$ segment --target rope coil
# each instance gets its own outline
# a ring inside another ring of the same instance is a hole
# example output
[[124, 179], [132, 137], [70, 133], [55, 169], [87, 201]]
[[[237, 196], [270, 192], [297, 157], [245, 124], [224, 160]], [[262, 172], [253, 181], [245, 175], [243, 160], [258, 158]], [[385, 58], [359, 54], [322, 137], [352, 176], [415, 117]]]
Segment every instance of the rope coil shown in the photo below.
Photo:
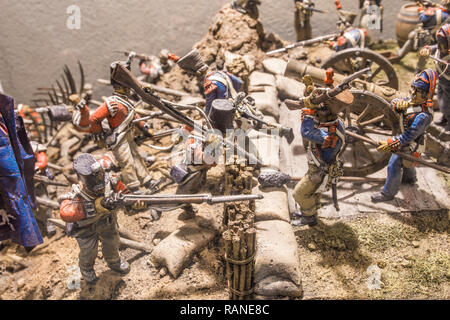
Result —
[[244, 260], [235, 260], [231, 258], [227, 257], [226, 253], [225, 256], [225, 260], [230, 263], [232, 264], [239, 265], [246, 265], [250, 263], [254, 260], [256, 253], [256, 251], [253, 255], [248, 258]]

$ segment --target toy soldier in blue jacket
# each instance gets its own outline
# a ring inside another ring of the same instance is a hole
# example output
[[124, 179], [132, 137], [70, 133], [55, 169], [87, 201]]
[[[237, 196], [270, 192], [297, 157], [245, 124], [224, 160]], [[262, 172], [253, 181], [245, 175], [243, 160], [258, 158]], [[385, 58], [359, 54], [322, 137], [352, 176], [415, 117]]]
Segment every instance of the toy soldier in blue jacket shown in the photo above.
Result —
[[32, 211], [35, 207], [35, 199], [33, 181], [35, 160], [33, 151], [27, 136], [22, 118], [20, 117], [15, 118], [14, 107], [14, 100], [8, 96], [0, 94], [0, 241], [10, 239], [14, 242], [24, 246], [28, 252], [36, 246], [43, 242], [41, 234]]
[[[331, 185], [336, 183], [337, 178], [342, 175], [342, 163], [339, 158], [345, 143], [345, 131], [342, 123], [338, 116], [339, 113], [353, 102], [354, 97], [349, 91], [345, 91], [333, 98], [319, 105], [315, 105], [310, 102], [310, 97], [319, 89], [314, 89], [309, 97], [303, 98], [305, 107], [302, 111], [302, 118], [301, 133], [307, 150], [308, 166], [309, 168], [307, 173], [296, 186], [293, 193], [293, 197], [300, 206], [300, 211], [294, 212], [294, 216], [300, 218], [291, 223], [296, 226], [302, 226], [306, 225], [313, 226], [317, 224], [317, 213], [320, 206], [321, 193], [329, 189]], [[307, 88], [306, 92], [311, 92], [312, 89]]]
[[448, 23], [444, 25], [437, 31], [436, 36], [437, 44], [435, 45], [424, 47], [419, 53], [420, 56], [418, 65], [423, 66], [427, 63], [425, 58], [433, 54], [434, 54], [434, 58], [437, 58], [448, 63], [447, 65], [435, 61], [436, 69], [439, 74], [438, 90], [437, 91], [440, 109], [443, 115], [436, 123], [437, 125], [445, 127], [445, 131], [450, 131], [450, 69], [449, 65], [450, 61], [450, 24]]
[[242, 80], [224, 71], [215, 71], [205, 64], [200, 54], [197, 49], [194, 49], [178, 61], [178, 65], [184, 70], [192, 74], [194, 74], [202, 78], [204, 91], [206, 101], [205, 114], [209, 115], [212, 103], [215, 99], [227, 99], [231, 98], [235, 99], [243, 84]]
[[[395, 112], [399, 115], [400, 122], [401, 134], [381, 142], [378, 151], [383, 152], [407, 151], [412, 153], [418, 158], [425, 149], [425, 139], [424, 135], [426, 130], [431, 123], [433, 118], [433, 99], [437, 77], [437, 73], [430, 69], [426, 69], [416, 76], [412, 84], [412, 94], [407, 98], [401, 98], [395, 99], [391, 102], [391, 106]], [[388, 166], [388, 175], [383, 189], [380, 194], [376, 194], [371, 197], [373, 202], [382, 202], [392, 200], [398, 192], [401, 183], [414, 184], [417, 180], [416, 176], [415, 163], [403, 159], [396, 154], [392, 154]]]

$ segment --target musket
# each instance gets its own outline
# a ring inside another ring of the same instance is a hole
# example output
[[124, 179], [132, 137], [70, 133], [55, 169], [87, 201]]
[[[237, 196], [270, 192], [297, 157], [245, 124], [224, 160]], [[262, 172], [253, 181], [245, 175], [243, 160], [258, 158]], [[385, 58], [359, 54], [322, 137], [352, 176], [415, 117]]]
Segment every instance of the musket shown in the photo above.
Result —
[[[145, 54], [136, 54], [133, 56], [141, 60], [150, 61], [152, 58], [153, 57]], [[125, 51], [115, 50], [114, 53], [121, 53], [128, 57], [132, 51]]]
[[[350, 88], [350, 84], [353, 80], [357, 79], [362, 75], [370, 71], [370, 66], [357, 72], [345, 78], [339, 85], [332, 89], [327, 90], [326, 92], [322, 94], [317, 96], [313, 96], [310, 101], [312, 103], [317, 105], [326, 101], [336, 96], [346, 90]], [[304, 102], [305, 102], [304, 98], [298, 101], [287, 99], [285, 101], [286, 106], [291, 110], [301, 109], [305, 107]]]
[[293, 43], [283, 48], [278, 49], [265, 53], [268, 55], [273, 55], [277, 53], [286, 52], [291, 49], [302, 46], [306, 46], [332, 39], [337, 37], [341, 34], [330, 34], [328, 35], [327, 35], [311, 39]]
[[65, 183], [61, 182], [55, 181], [50, 180], [48, 177], [40, 175], [34, 175], [34, 179], [35, 181], [43, 183], [47, 185], [51, 185], [64, 187], [68, 187], [69, 185]]
[[275, 123], [270, 123], [252, 113], [253, 109], [252, 106], [254, 105], [251, 101], [249, 102], [248, 98], [244, 92], [239, 93], [234, 102], [235, 109], [240, 116], [247, 119], [255, 121], [262, 126], [262, 125], [266, 126], [266, 129], [272, 129], [274, 128], [280, 130], [280, 136], [285, 137], [289, 143], [293, 143], [292, 142], [294, 138], [293, 129], [289, 127], [285, 127]]
[[[424, 160], [420, 158], [417, 158], [407, 153], [401, 152], [402, 151], [392, 152], [396, 154], [402, 158], [412, 162], [416, 162], [432, 168], [437, 170], [448, 174], [450, 173], [450, 169], [446, 167], [438, 165], [434, 163]], [[367, 137], [362, 136], [347, 130], [346, 130], [345, 134], [356, 139], [360, 140], [377, 147], [379, 146], [379, 143]]]
[[258, 194], [256, 195], [237, 195], [217, 196], [213, 196], [210, 194], [186, 195], [144, 195], [130, 194], [116, 193], [111, 198], [112, 203], [127, 204], [132, 204], [136, 202], [144, 202], [151, 206], [154, 205], [169, 205], [192, 204], [199, 204], [206, 203], [210, 205], [233, 202], [249, 201], [263, 199], [263, 195]]
[[[170, 89], [152, 84], [142, 81], [140, 81], [141, 84], [145, 86], [149, 87], [155, 90], [155, 91], [174, 96], [179, 97], [190, 96], [186, 93], [178, 90]], [[111, 85], [110, 81], [105, 79], [97, 79], [97, 82], [104, 85]]]
[[[112, 78], [120, 84], [125, 87], [131, 88], [144, 102], [157, 108], [174, 118], [175, 120], [192, 128], [196, 131], [201, 133], [203, 137], [206, 136], [207, 130], [188, 117], [168, 103], [163, 101], [148, 88], [143, 87], [142, 85], [130, 71], [118, 63], [112, 73]], [[264, 165], [261, 160], [240, 147], [231, 142], [224, 139], [222, 145], [226, 147], [235, 148], [240, 153], [246, 156], [252, 163]]]
[[151, 114], [150, 115], [139, 118], [136, 119], [132, 121], [133, 124], [138, 123], [142, 121], [146, 121], [155, 118], [157, 118], [164, 115], [165, 114], [161, 111], [157, 111], [159, 112], [151, 112]]
[[329, 13], [329, 11], [325, 10], [323, 10], [317, 9], [312, 6], [309, 6], [301, 3], [297, 3], [297, 8], [300, 10], [304, 10], [313, 12], [322, 13]]

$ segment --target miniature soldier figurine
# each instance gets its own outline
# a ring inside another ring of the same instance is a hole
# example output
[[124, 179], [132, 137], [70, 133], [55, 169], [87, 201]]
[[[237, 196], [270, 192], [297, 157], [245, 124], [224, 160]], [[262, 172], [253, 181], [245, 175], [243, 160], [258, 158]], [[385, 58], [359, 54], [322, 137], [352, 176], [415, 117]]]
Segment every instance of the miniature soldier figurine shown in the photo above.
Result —
[[312, 16], [313, 12], [312, 10], [307, 10], [314, 7], [314, 3], [310, 0], [294, 0], [295, 7], [294, 14], [294, 27], [296, 32], [297, 38], [297, 42], [308, 40], [312, 38], [312, 28], [310, 20]]
[[[117, 227], [117, 219], [116, 206], [107, 201], [116, 193], [128, 191], [123, 183], [113, 174], [105, 171], [101, 163], [89, 154], [81, 154], [74, 161], [73, 166], [80, 183], [72, 185], [72, 191], [58, 199], [61, 204], [60, 213], [62, 220], [66, 222], [69, 235], [75, 237], [80, 247], [79, 258], [79, 267], [84, 280], [89, 283], [94, 283], [97, 279], [94, 266], [98, 251], [98, 242], [101, 238], [103, 256], [110, 269], [126, 275], [130, 270], [129, 264], [119, 257], [119, 235]], [[136, 203], [132, 209], [142, 209], [146, 204]]]
[[22, 118], [20, 116], [15, 119], [14, 106], [14, 100], [8, 96], [0, 94], [0, 152], [2, 156], [0, 158], [0, 241], [10, 239], [14, 242], [24, 246], [27, 251], [29, 251], [36, 246], [43, 243], [42, 237], [34, 216], [33, 211], [35, 207], [35, 200], [33, 179], [35, 158], [29, 141], [27, 136]]
[[[422, 25], [421, 27], [414, 30], [409, 34], [408, 39], [404, 45], [398, 52], [398, 57], [401, 58], [405, 56], [408, 53], [414, 50], [417, 50], [422, 47], [429, 45], [432, 40], [429, 36], [435, 32], [444, 24], [448, 21], [450, 15], [448, 11], [449, 2], [443, 1], [443, 5], [447, 5], [447, 9], [441, 6], [436, 4], [432, 6], [419, 7], [419, 19]], [[423, 63], [419, 59], [420, 70], [424, 67]], [[425, 31], [422, 29], [428, 29], [429, 31]]]
[[330, 42], [330, 47], [337, 52], [347, 49], [352, 48], [365, 48], [368, 34], [366, 30], [361, 28], [349, 27], [344, 31], [343, 35], [338, 37], [336, 42]]
[[306, 108], [302, 109], [302, 121], [301, 132], [307, 150], [308, 164], [309, 168], [307, 173], [296, 186], [293, 193], [293, 197], [300, 206], [300, 211], [293, 212], [295, 216], [300, 218], [291, 223], [296, 226], [302, 226], [306, 225], [313, 226], [317, 224], [317, 212], [320, 206], [321, 192], [326, 191], [337, 178], [342, 175], [342, 164], [339, 158], [345, 142], [345, 133], [343, 125], [338, 117], [338, 113], [353, 102], [354, 97], [349, 91], [345, 91], [324, 103], [319, 105], [315, 105], [310, 102], [310, 98], [319, 90], [327, 90], [325, 89], [312, 89], [312, 86], [305, 89], [306, 93], [311, 92], [309, 96], [304, 99]]
[[383, 8], [382, 3], [381, 5], [382, 0], [359, 0], [359, 8], [361, 9], [360, 24], [359, 22], [360, 27], [365, 28], [366, 30], [377, 26], [375, 19], [379, 19], [380, 23], [380, 31], [383, 32]]
[[184, 70], [188, 72], [196, 75], [202, 78], [203, 82], [204, 92], [206, 100], [205, 113], [209, 115], [212, 103], [216, 99], [228, 99], [230, 98], [235, 99], [244, 82], [238, 78], [225, 71], [212, 71], [204, 62], [197, 49], [194, 49], [178, 61], [178, 65]]
[[448, 11], [449, 7], [449, 1], [442, 1], [442, 4], [448, 8], [437, 5], [429, 7], [421, 7], [417, 10], [419, 10], [419, 18], [425, 28], [439, 27], [439, 26], [447, 21], [450, 15]]
[[[390, 138], [386, 141], [381, 141], [377, 151], [383, 152], [408, 151], [413, 153], [415, 157], [420, 157], [420, 154], [425, 151], [425, 132], [432, 121], [433, 117], [433, 99], [437, 77], [437, 73], [431, 69], [427, 69], [416, 76], [412, 84], [412, 94], [407, 98], [402, 98], [394, 99], [391, 103], [392, 108], [399, 116], [401, 134], [395, 137]], [[371, 198], [373, 202], [381, 202], [393, 200], [398, 191], [401, 183], [414, 184], [417, 180], [416, 176], [415, 163], [404, 160], [396, 154], [392, 154], [388, 166], [388, 172], [386, 181], [383, 190], [378, 194], [373, 195]]]
[[423, 67], [426, 62], [424, 58], [429, 57], [432, 53], [437, 58], [447, 62], [447, 65], [435, 61], [437, 72], [439, 73], [438, 94], [440, 109], [443, 114], [442, 118], [436, 122], [437, 125], [444, 126], [446, 131], [450, 131], [450, 68], [448, 67], [448, 63], [450, 63], [450, 24], [447, 23], [438, 30], [436, 34], [437, 45], [429, 46], [422, 49], [419, 53], [420, 57], [419, 61], [419, 65]]
[[[209, 134], [205, 142], [202, 141], [193, 135], [193, 129], [185, 125], [181, 130], [180, 135], [185, 142], [185, 153], [182, 162], [174, 166], [171, 170], [171, 175], [174, 181], [178, 183], [177, 194], [186, 194], [197, 193], [201, 186], [205, 184], [206, 180], [207, 171], [218, 164], [218, 156], [219, 152], [216, 153], [217, 148], [219, 148], [219, 138], [214, 134]], [[214, 130], [218, 130], [225, 137], [227, 130], [233, 130], [234, 110], [234, 106], [232, 102], [222, 99], [217, 99], [213, 101], [211, 110], [208, 118]], [[187, 213], [192, 215], [195, 211], [191, 204], [184, 205], [184, 209]], [[207, 152], [204, 151], [208, 148]]]
[[[54, 176], [48, 167], [48, 160], [46, 152], [48, 150], [45, 146], [34, 141], [32, 141], [31, 144], [36, 160], [35, 167], [35, 171], [37, 174], [41, 174], [47, 177], [48, 179], [53, 180]], [[38, 206], [36, 213], [36, 218], [41, 221], [44, 225], [46, 229], [47, 234], [49, 237], [53, 236], [56, 232], [56, 228], [52, 223], [48, 221], [49, 218], [53, 218], [52, 209], [44, 206]], [[49, 199], [46, 185], [42, 182], [38, 182], [35, 189], [36, 191], [36, 196], [45, 198]]]
[[[173, 53], [170, 53], [167, 49], [163, 49], [160, 53], [159, 57], [152, 56], [147, 59], [142, 59], [139, 61], [140, 71], [143, 74], [147, 76], [146, 81], [150, 83], [154, 83], [164, 74], [170, 71], [174, 67], [176, 63], [180, 58]], [[150, 62], [147, 64], [148, 60]]]
[[247, 14], [254, 19], [258, 19], [259, 15], [258, 5], [262, 4], [260, 0], [236, 0], [232, 2], [232, 8], [239, 12], [244, 13], [242, 14]]
[[[119, 84], [111, 77], [111, 83], [114, 89], [113, 95], [108, 98], [104, 104], [99, 107], [90, 115], [89, 109], [83, 100], [79, 101], [75, 108], [79, 111], [78, 116], [72, 121], [79, 131], [92, 133], [94, 139], [101, 144], [105, 144], [107, 148], [111, 150], [121, 169], [121, 177], [127, 188], [133, 192], [138, 190], [140, 186], [147, 188], [151, 188], [154, 182], [151, 175], [148, 171], [134, 140], [132, 128], [136, 125], [146, 136], [152, 136], [152, 130], [142, 121], [135, 123], [135, 119], [139, 117], [135, 114], [134, 105], [128, 98], [131, 89], [123, 87]], [[130, 70], [130, 59], [126, 62], [122, 61], [111, 63], [111, 74], [116, 64], [120, 63]], [[102, 121], [106, 118], [111, 130], [104, 130]]]

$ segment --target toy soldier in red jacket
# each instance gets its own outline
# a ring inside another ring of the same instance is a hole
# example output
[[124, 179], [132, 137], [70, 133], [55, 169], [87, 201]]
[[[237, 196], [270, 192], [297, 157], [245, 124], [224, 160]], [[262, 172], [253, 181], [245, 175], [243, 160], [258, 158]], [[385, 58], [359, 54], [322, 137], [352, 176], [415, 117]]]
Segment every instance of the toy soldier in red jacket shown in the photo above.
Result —
[[[140, 154], [137, 144], [134, 142], [133, 129], [135, 126], [147, 136], [152, 136], [152, 131], [144, 121], [136, 122], [139, 117], [135, 112], [134, 104], [128, 99], [130, 93], [130, 89], [124, 87], [117, 83], [111, 77], [111, 83], [114, 89], [113, 95], [108, 98], [104, 104], [99, 107], [90, 115], [89, 110], [86, 104], [79, 100], [75, 108], [77, 111], [73, 121], [75, 126], [81, 131], [91, 133], [95, 141], [105, 145], [110, 150], [111, 150], [121, 169], [121, 177], [127, 188], [133, 192], [139, 189], [139, 187], [151, 188], [154, 182], [151, 175], [146, 168], [144, 160]], [[122, 61], [111, 63], [111, 73], [116, 64], [122, 64], [130, 71], [130, 58], [127, 62]], [[107, 119], [109, 129], [104, 129], [104, 119]]]

